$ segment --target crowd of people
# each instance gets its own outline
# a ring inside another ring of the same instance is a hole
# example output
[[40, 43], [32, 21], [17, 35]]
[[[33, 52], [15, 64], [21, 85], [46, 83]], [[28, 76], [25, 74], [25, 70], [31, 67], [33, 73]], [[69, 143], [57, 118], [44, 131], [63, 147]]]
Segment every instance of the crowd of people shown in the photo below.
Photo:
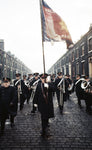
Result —
[[25, 101], [29, 104], [31, 98], [32, 104], [32, 108], [30, 108], [30, 112], [34, 114], [37, 109], [40, 112], [41, 116], [41, 124], [42, 130], [41, 135], [44, 139], [48, 137], [48, 134], [49, 118], [53, 118], [54, 116], [53, 98], [56, 92], [57, 101], [59, 110], [60, 110], [60, 114], [63, 114], [64, 102], [70, 99], [70, 94], [75, 91], [78, 101], [78, 105], [81, 109], [81, 99], [85, 100], [86, 111], [90, 114], [92, 113], [91, 104], [92, 106], [92, 81], [89, 80], [88, 76], [83, 76], [77, 75], [75, 80], [74, 81], [71, 79], [69, 74], [63, 75], [62, 72], [58, 72], [57, 76], [45, 73], [41, 74], [37, 73], [27, 75], [23, 75], [23, 77], [22, 78], [20, 73], [16, 73], [16, 79], [12, 81], [11, 80], [10, 78], [6, 77], [3, 78], [0, 87], [0, 134], [3, 135], [5, 127], [5, 123], [7, 119], [10, 119], [10, 124], [12, 129], [15, 126], [14, 119], [17, 114], [18, 111], [22, 111], [24, 106]]

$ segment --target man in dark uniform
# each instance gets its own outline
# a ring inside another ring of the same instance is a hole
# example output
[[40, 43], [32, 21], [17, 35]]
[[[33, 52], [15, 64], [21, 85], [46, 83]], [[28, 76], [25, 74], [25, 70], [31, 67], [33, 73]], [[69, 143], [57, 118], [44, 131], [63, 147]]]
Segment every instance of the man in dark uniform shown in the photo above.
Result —
[[77, 75], [76, 76], [75, 89], [77, 98], [78, 100], [78, 104], [80, 108], [82, 108], [81, 103], [81, 99], [84, 99], [84, 91], [81, 87], [81, 84], [84, 79], [84, 76], [82, 76], [82, 79], [80, 74]]
[[82, 87], [84, 90], [84, 98], [86, 106], [86, 111], [88, 114], [92, 114], [92, 107], [91, 109], [92, 103], [92, 82], [89, 78], [87, 74], [85, 77], [84, 83], [83, 81], [82, 86]]
[[26, 98], [26, 87], [23, 80], [21, 78], [21, 74], [20, 73], [16, 73], [16, 79], [14, 81], [14, 85], [16, 88], [16, 89], [18, 96], [18, 100], [20, 103], [20, 110], [22, 110], [24, 105], [24, 102]]
[[53, 102], [53, 91], [55, 91], [54, 84], [50, 82], [46, 82], [48, 81], [46, 80], [48, 75], [46, 74], [42, 74], [40, 75], [41, 81], [39, 81], [37, 86], [34, 98], [34, 104], [37, 104], [38, 105], [38, 109], [41, 115], [42, 131], [42, 137], [47, 138], [48, 136], [47, 132], [48, 122], [49, 118], [50, 118], [54, 117], [54, 113]]
[[30, 92], [29, 85], [29, 80], [27, 80], [27, 76], [25, 75], [23, 75], [23, 79], [25, 86], [25, 99], [27, 100], [27, 104], [29, 104], [30, 97], [30, 93], [29, 90]]
[[66, 91], [66, 99], [69, 100], [70, 98], [70, 96], [72, 89], [70, 91], [69, 89], [72, 85], [72, 79], [71, 81], [70, 76], [71, 75], [67, 74], [65, 76], [67, 84]]
[[[57, 78], [55, 79], [55, 83], [56, 93], [58, 104], [60, 111], [60, 113], [62, 113], [63, 107], [63, 102], [61, 105], [60, 100], [60, 90], [61, 90], [59, 86], [58, 88], [58, 85], [62, 79], [63, 77], [62, 72], [58, 72], [57, 74]], [[63, 89], [62, 91], [62, 99], [63, 99]], [[62, 101], [63, 101], [63, 100], [62, 100]]]
[[10, 78], [3, 78], [3, 82], [1, 87], [0, 88], [0, 115], [1, 129], [1, 133], [3, 134], [5, 126], [5, 122], [7, 118], [8, 119], [10, 116], [11, 127], [15, 126], [14, 125], [14, 118], [17, 114], [17, 105], [18, 103], [17, 98], [17, 94], [16, 89], [12, 86], [10, 86]]
[[32, 100], [32, 105], [33, 103], [32, 107], [32, 109], [31, 113], [35, 113], [36, 109], [36, 107], [34, 105], [34, 97], [36, 89], [38, 82], [36, 81], [39, 81], [39, 73], [35, 72], [37, 73], [34, 73], [34, 77], [32, 81], [30, 82], [30, 86], [32, 90], [31, 96]]
[[30, 86], [30, 83], [33, 81], [34, 77], [32, 73], [30, 73], [29, 75], [28, 73], [27, 84], [28, 85], [26, 85], [28, 89], [27, 92], [27, 102], [28, 104], [31, 96], [32, 90]]
[[58, 104], [61, 115], [63, 111], [64, 101], [68, 100], [67, 99], [67, 91], [68, 83], [66, 79], [65, 80], [65, 76], [64, 78], [62, 72], [58, 72], [58, 75], [55, 81], [56, 94], [57, 96]]

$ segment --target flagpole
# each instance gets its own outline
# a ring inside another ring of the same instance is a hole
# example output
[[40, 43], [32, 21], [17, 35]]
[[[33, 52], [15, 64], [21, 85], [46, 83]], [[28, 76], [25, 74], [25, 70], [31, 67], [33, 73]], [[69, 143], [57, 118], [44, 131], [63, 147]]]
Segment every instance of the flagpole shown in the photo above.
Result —
[[40, 12], [41, 24], [41, 28], [42, 40], [42, 48], [43, 60], [43, 65], [44, 75], [45, 73], [45, 58], [44, 47], [44, 43], [43, 40], [44, 42], [43, 35], [43, 30], [42, 26], [43, 28], [42, 21], [41, 8], [42, 4], [42, 0], [39, 0], [40, 8]]

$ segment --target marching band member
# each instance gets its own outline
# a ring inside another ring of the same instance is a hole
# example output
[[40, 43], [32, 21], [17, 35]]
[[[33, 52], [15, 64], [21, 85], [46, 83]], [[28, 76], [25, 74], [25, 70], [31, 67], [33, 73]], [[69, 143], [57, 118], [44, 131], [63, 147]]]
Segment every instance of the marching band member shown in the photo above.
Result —
[[65, 76], [67, 82], [66, 93], [65, 91], [66, 95], [66, 97], [69, 101], [70, 98], [70, 95], [73, 87], [72, 80], [71, 81], [70, 76], [71, 75], [67, 74]]
[[3, 82], [0, 88], [0, 113], [1, 129], [1, 134], [5, 133], [4, 132], [6, 119], [8, 119], [10, 116], [11, 127], [15, 126], [14, 125], [14, 118], [17, 114], [17, 103], [18, 105], [17, 97], [17, 93], [15, 88], [13, 87], [15, 86], [10, 86], [10, 78], [6, 78], [8, 77], [4, 78], [3, 77]]
[[27, 81], [28, 81], [26, 85], [28, 88], [27, 103], [29, 103], [30, 98], [32, 93], [32, 88], [31, 90], [30, 83], [34, 80], [34, 76], [31, 72], [29, 75], [28, 73], [28, 77]]
[[29, 82], [31, 81], [27, 80], [27, 76], [25, 75], [23, 75], [23, 79], [25, 86], [25, 94], [26, 96], [25, 97], [27, 101], [27, 105], [28, 103], [29, 105], [30, 93], [29, 90], [30, 92], [30, 87]]
[[63, 77], [62, 72], [58, 72], [58, 75], [55, 81], [56, 93], [57, 98], [58, 102], [59, 110], [60, 108], [60, 113], [62, 114], [64, 102], [66, 100], [65, 96], [64, 92], [65, 94], [65, 79]]
[[84, 91], [84, 98], [86, 106], [86, 111], [88, 114], [92, 114], [92, 107], [91, 109], [92, 103], [92, 82], [86, 74], [85, 79], [83, 82], [82, 80], [81, 87]]
[[32, 90], [31, 96], [32, 102], [33, 106], [32, 104], [32, 109], [31, 113], [35, 113], [36, 109], [36, 107], [34, 105], [34, 97], [36, 89], [39, 79], [39, 73], [34, 73], [34, 77], [32, 81], [30, 82], [30, 86]]
[[39, 81], [37, 86], [34, 98], [34, 104], [37, 104], [38, 105], [38, 109], [41, 115], [42, 132], [42, 137], [47, 138], [49, 136], [47, 132], [48, 122], [49, 118], [55, 117], [54, 116], [53, 101], [53, 91], [55, 91], [54, 84], [50, 82], [47, 81], [47, 78], [48, 74], [44, 73], [46, 74], [41, 74], [40, 77], [41, 80]]
[[[51, 77], [51, 82], [54, 83], [55, 83], [55, 74], [52, 74]], [[53, 98], [55, 95], [55, 90], [53, 93]]]
[[[55, 87], [56, 87], [56, 96], [57, 96], [58, 106], [59, 106], [60, 111], [62, 114], [63, 104], [61, 105], [61, 103], [60, 103], [60, 88], [57, 87], [62, 78], [63, 77], [62, 72], [59, 72], [57, 75], [58, 75], [55, 81]], [[62, 91], [63, 92], [63, 91]], [[63, 96], [63, 95], [62, 96]], [[63, 98], [63, 97], [62, 97]]]
[[81, 99], [84, 99], [84, 91], [81, 87], [81, 84], [84, 79], [84, 75], [81, 79], [81, 75], [79, 74], [77, 75], [76, 76], [75, 89], [77, 98], [78, 100], [78, 104], [80, 108], [82, 107], [81, 104]]
[[20, 102], [20, 110], [22, 110], [24, 105], [24, 102], [26, 98], [26, 93], [25, 92], [26, 88], [24, 82], [21, 78], [21, 74], [19, 73], [14, 74], [16, 75], [16, 79], [14, 81], [14, 85], [16, 89], [18, 97], [18, 102]]

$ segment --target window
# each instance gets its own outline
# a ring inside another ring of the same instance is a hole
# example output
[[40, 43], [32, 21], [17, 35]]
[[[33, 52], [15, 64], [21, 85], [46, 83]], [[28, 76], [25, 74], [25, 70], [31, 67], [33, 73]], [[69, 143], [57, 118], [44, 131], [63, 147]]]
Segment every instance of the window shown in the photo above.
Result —
[[72, 52], [72, 61], [74, 61], [74, 52]]
[[85, 63], [84, 62], [80, 65], [82, 65], [82, 74], [85, 75]]
[[79, 63], [77, 63], [76, 66], [76, 74], [79, 74]]
[[71, 73], [73, 73], [73, 77], [75, 77], [75, 67], [73, 66], [72, 70], [73, 68], [73, 72]]
[[79, 58], [79, 50], [77, 48], [76, 54], [76, 58]]
[[81, 47], [82, 51], [82, 55], [84, 55], [84, 45]]
[[92, 49], [92, 38], [90, 39], [89, 40], [89, 51], [91, 51]]

